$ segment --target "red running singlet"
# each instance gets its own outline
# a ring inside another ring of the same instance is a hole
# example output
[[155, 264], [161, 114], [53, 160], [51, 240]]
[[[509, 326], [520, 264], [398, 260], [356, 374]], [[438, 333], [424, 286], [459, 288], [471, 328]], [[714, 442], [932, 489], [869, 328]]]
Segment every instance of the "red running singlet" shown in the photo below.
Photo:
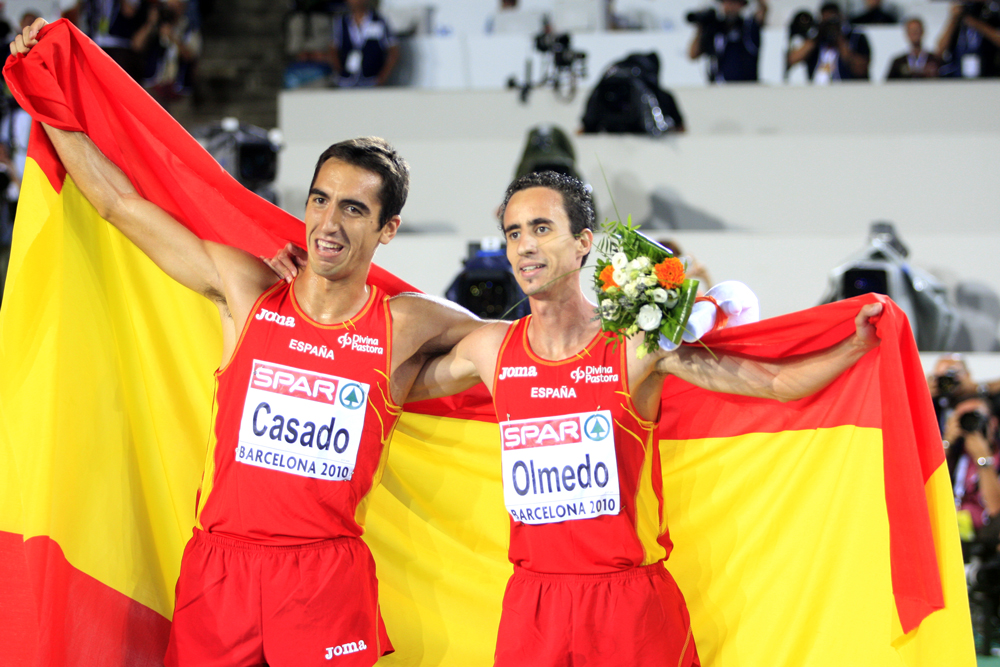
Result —
[[639, 417], [630, 396], [624, 344], [617, 344], [609, 334], [599, 333], [582, 352], [570, 358], [554, 362], [540, 358], [532, 351], [527, 335], [530, 316], [511, 325], [498, 356], [493, 391], [495, 409], [501, 429], [504, 496], [511, 523], [509, 558], [516, 566], [538, 573], [602, 574], [655, 563], [667, 558], [671, 547], [662, 514], [662, 480], [658, 448], [653, 439], [654, 424]]
[[392, 322], [387, 294], [369, 284], [369, 300], [351, 320], [331, 325], [320, 324], [306, 315], [295, 300], [293, 285], [280, 282], [265, 292], [255, 304], [230, 363], [216, 373], [215, 411], [204, 475], [198, 501], [197, 527], [210, 533], [263, 544], [278, 545], [304, 544], [337, 537], [356, 537], [362, 535], [367, 498], [380, 479], [387, 454], [387, 444], [402, 408], [392, 403], [389, 388]]

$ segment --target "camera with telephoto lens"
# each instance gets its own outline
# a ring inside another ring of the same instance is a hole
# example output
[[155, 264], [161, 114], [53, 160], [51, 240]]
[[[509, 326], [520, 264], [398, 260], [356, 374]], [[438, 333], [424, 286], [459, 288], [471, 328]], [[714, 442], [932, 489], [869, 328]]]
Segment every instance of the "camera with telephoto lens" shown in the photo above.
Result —
[[989, 419], [987, 415], [977, 411], [971, 411], [963, 414], [959, 417], [959, 425], [961, 430], [965, 433], [979, 433], [986, 438], [986, 429]]
[[953, 394], [960, 384], [959, 375], [959, 369], [951, 368], [936, 377], [936, 382], [938, 394], [942, 396], [947, 396]]

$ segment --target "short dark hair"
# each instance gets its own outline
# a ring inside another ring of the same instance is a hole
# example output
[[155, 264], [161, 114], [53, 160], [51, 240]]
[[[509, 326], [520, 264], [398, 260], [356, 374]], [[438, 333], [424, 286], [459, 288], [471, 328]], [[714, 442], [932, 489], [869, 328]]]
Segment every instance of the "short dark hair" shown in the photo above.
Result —
[[576, 178], [552, 171], [531, 172], [518, 178], [509, 185], [499, 211], [499, 225], [503, 232], [503, 218], [510, 199], [517, 192], [535, 187], [547, 188], [558, 192], [562, 195], [564, 207], [570, 222], [571, 231], [575, 237], [585, 229], [593, 230], [595, 218], [594, 206], [590, 188]]
[[[575, 177], [552, 171], [530, 172], [514, 180], [508, 187], [499, 210], [499, 224], [501, 232], [504, 232], [504, 215], [511, 197], [517, 192], [536, 187], [548, 188], [561, 194], [564, 208], [570, 223], [570, 230], [573, 236], [577, 237], [586, 229], [594, 231], [595, 213], [591, 188]], [[589, 253], [582, 260], [581, 266], [586, 264]]]
[[390, 218], [400, 214], [408, 196], [409, 178], [409, 168], [406, 162], [387, 141], [378, 137], [361, 137], [334, 144], [324, 151], [318, 159], [311, 184], [310, 191], [315, 184], [321, 169], [327, 160], [334, 159], [369, 171], [378, 175], [382, 183], [377, 197], [381, 208], [379, 219], [379, 229], [383, 228]]
[[821, 14], [829, 12], [834, 13], [841, 15], [842, 11], [840, 5], [836, 2], [825, 2], [821, 5], [820, 10]]

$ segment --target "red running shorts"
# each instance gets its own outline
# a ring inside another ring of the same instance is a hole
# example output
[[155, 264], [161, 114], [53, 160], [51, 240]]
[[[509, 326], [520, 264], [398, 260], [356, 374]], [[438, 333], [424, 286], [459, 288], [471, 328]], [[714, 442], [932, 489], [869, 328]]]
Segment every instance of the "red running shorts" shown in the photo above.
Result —
[[506, 587], [495, 655], [495, 667], [690, 667], [700, 665], [683, 596], [662, 563], [613, 573], [594, 575], [546, 574], [530, 572], [517, 567]]
[[267, 664], [276, 667], [294, 666], [357, 667], [374, 665], [381, 655], [393, 652], [379, 611], [375, 565], [369, 549], [361, 539], [344, 537], [301, 546], [266, 546], [212, 535], [196, 529], [184, 552], [176, 592], [176, 603], [165, 662], [166, 667], [247, 667]]

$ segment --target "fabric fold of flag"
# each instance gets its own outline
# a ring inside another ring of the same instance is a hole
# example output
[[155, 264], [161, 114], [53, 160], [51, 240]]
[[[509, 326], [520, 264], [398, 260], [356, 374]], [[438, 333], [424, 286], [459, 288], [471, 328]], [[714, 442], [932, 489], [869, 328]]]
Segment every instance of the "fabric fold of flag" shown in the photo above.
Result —
[[[214, 371], [221, 351], [218, 315], [208, 301], [173, 282], [99, 216], [67, 177], [43, 132], [36, 126], [29, 149], [0, 324], [0, 644], [0, 663], [12, 665], [156, 665], [162, 662], [182, 546], [189, 538], [208, 436]], [[905, 316], [888, 299], [865, 296], [714, 334], [705, 341], [714, 350], [770, 360], [822, 349], [851, 336], [859, 306], [878, 298], [886, 305], [877, 327], [882, 344], [820, 394], [790, 404], [713, 394], [671, 378], [665, 385], [658, 445], [663, 466], [661, 526], [676, 546], [667, 564], [688, 600], [696, 640], [704, 665], [973, 665], [971, 630], [951, 491], [925, 382]], [[397, 651], [382, 661], [392, 665], [491, 665], [502, 592], [511, 568], [506, 560], [507, 526], [499, 478], [499, 435], [488, 394], [481, 386], [455, 398], [409, 404], [394, 434], [382, 486], [372, 497], [365, 537], [377, 559], [383, 615]], [[301, 241], [302, 223], [242, 188], [96, 46], [65, 21], [47, 26], [29, 57], [10, 57], [3, 72], [20, 104], [38, 121], [86, 133], [125, 172], [142, 193], [201, 236], [268, 256], [287, 241]], [[375, 267], [369, 279], [393, 293], [413, 288]]]

